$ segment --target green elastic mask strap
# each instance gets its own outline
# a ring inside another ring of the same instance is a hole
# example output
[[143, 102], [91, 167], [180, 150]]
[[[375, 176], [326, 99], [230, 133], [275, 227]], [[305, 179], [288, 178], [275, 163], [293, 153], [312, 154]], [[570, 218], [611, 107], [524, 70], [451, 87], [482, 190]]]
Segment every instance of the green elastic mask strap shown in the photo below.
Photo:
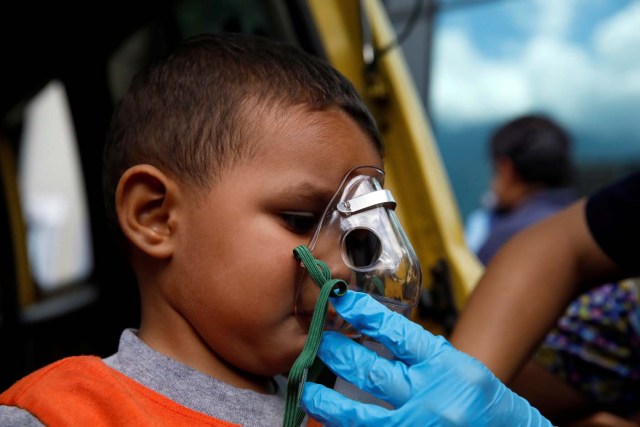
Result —
[[299, 427], [305, 415], [299, 406], [304, 384], [307, 379], [313, 379], [314, 372], [320, 365], [316, 356], [321, 340], [327, 313], [327, 308], [330, 297], [341, 297], [347, 292], [347, 284], [343, 280], [331, 278], [328, 266], [323, 262], [314, 258], [306, 246], [302, 245], [294, 248], [294, 254], [297, 259], [301, 260], [314, 281], [320, 288], [320, 294], [315, 307], [306, 343], [301, 353], [294, 363], [289, 373], [284, 423], [283, 427]]

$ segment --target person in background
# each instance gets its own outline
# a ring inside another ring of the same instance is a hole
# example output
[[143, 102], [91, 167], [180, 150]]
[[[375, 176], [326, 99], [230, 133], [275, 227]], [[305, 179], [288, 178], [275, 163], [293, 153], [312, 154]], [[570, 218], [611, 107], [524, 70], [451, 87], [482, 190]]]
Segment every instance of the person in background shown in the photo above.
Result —
[[[617, 426], [638, 425], [637, 413], [640, 406], [640, 293], [633, 280], [617, 281], [637, 277], [640, 272], [640, 260], [637, 248], [640, 241], [640, 173], [635, 173], [526, 228], [507, 242], [492, 259], [462, 312], [451, 336], [453, 346], [478, 359], [555, 423], [562, 424], [573, 422], [577, 425]], [[536, 363], [526, 363], [537, 349]], [[614, 287], [603, 283], [618, 283]], [[537, 348], [544, 338], [543, 348]]]
[[496, 130], [490, 140], [490, 151], [493, 169], [493, 177], [491, 185], [492, 202], [486, 213], [488, 229], [484, 240], [477, 249], [477, 255], [481, 262], [486, 265], [504, 243], [524, 228], [566, 207], [577, 198], [575, 191], [570, 187], [573, 167], [571, 150], [572, 142], [567, 132], [557, 123], [550, 118], [543, 115], [532, 114], [513, 119]]
[[[516, 391], [528, 398], [546, 415], [559, 420], [568, 419], [597, 403], [613, 411], [624, 412], [619, 406], [634, 396], [626, 390], [628, 384], [624, 375], [620, 378], [619, 370], [624, 370], [624, 357], [621, 353], [628, 349], [618, 341], [625, 342], [629, 322], [626, 316], [628, 304], [633, 301], [637, 292], [637, 283], [630, 281], [607, 283], [585, 291], [572, 301], [553, 329], [548, 333], [528, 364], [512, 385]], [[490, 150], [493, 166], [490, 207], [478, 210], [473, 214], [477, 225], [479, 216], [485, 219], [486, 230], [482, 243], [475, 239], [475, 251], [483, 264], [487, 265], [502, 246], [521, 231], [543, 219], [564, 209], [578, 198], [570, 185], [573, 169], [570, 136], [559, 123], [544, 115], [531, 114], [518, 117], [497, 128], [490, 141]]]

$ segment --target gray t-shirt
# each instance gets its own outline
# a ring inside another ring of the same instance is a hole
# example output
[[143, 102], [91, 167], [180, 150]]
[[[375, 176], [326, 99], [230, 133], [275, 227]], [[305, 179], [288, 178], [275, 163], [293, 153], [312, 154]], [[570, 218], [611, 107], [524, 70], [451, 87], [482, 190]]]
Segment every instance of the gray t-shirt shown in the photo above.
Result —
[[[163, 355], [153, 350], [138, 338], [135, 330], [127, 329], [121, 335], [118, 352], [103, 360], [107, 365], [143, 385], [183, 406], [219, 419], [248, 427], [277, 426], [281, 425], [284, 417], [286, 381], [283, 377], [276, 377], [277, 393], [270, 395], [258, 393], [250, 390], [233, 387]], [[16, 407], [8, 406], [0, 406], [0, 426], [43, 426], [41, 422], [28, 412]]]

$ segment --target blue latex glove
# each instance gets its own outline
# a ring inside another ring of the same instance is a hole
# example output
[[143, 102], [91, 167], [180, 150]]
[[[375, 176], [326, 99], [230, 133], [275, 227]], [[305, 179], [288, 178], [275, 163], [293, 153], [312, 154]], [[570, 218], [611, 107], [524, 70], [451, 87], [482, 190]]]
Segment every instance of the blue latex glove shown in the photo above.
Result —
[[329, 426], [489, 426], [551, 426], [550, 422], [525, 400], [510, 390], [479, 361], [457, 350], [443, 337], [433, 335], [417, 324], [390, 310], [366, 294], [350, 291], [344, 296], [331, 301], [339, 314], [359, 331], [381, 343], [395, 355], [396, 360], [388, 360], [339, 333], [325, 331], [318, 355], [334, 373], [363, 390], [390, 403], [395, 409], [391, 410], [375, 405], [357, 402], [321, 385], [309, 382], [305, 385], [300, 406], [315, 419]]

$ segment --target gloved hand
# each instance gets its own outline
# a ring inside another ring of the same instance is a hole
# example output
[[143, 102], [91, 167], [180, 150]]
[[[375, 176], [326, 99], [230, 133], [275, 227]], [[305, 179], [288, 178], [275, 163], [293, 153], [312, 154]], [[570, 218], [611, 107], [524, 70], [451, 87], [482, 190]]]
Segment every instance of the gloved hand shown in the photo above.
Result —
[[339, 333], [325, 331], [318, 354], [321, 359], [334, 373], [363, 390], [390, 403], [395, 409], [391, 410], [350, 400], [339, 393], [321, 385], [309, 382], [305, 385], [300, 405], [310, 416], [328, 426], [481, 426], [551, 426], [550, 422], [525, 400], [510, 390], [479, 361], [457, 350], [443, 337], [435, 336], [399, 314], [392, 312], [367, 294], [349, 291], [345, 296], [331, 300], [337, 312], [359, 331], [386, 346], [395, 355], [395, 360], [388, 360]]

